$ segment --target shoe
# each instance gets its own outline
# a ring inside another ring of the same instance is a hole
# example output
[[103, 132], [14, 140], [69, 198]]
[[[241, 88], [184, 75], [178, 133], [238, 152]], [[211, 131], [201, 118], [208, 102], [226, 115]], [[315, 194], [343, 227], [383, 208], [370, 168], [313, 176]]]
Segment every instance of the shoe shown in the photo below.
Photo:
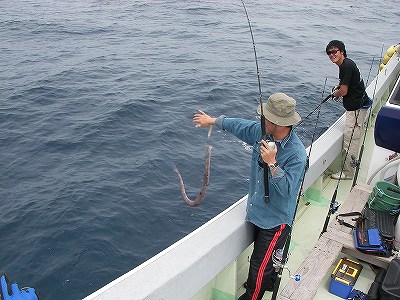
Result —
[[350, 176], [348, 176], [341, 172], [337, 172], [339, 173], [335, 173], [331, 175], [331, 178], [337, 180], [349, 180], [353, 178]]
[[273, 292], [274, 288], [274, 285], [267, 285], [266, 290], [266, 291]]

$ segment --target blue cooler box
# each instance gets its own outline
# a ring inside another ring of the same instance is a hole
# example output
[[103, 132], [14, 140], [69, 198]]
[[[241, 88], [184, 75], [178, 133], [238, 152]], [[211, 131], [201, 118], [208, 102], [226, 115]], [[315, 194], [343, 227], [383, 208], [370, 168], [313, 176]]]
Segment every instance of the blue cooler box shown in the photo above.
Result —
[[347, 299], [354, 286], [355, 283], [362, 269], [362, 265], [357, 262], [351, 260], [344, 257], [338, 263], [331, 275], [331, 281], [329, 291], [331, 293], [342, 298]]

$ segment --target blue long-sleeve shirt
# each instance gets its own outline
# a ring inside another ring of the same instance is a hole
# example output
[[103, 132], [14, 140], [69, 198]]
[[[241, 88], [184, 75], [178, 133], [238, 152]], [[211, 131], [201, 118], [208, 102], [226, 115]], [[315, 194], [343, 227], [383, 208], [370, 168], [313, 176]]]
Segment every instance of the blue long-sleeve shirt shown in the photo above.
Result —
[[268, 170], [270, 203], [264, 203], [264, 171], [260, 166], [259, 162], [263, 162], [260, 154], [260, 144], [255, 142], [260, 142], [262, 135], [260, 122], [234, 118], [226, 118], [224, 115], [217, 118], [216, 126], [221, 129], [231, 133], [241, 140], [253, 146], [248, 197], [246, 220], [263, 229], [270, 229], [279, 225], [284, 224], [292, 225], [293, 218], [295, 210], [297, 197], [305, 170], [307, 157], [304, 145], [292, 129], [290, 133], [283, 141], [275, 141], [277, 149], [276, 159], [279, 165], [273, 177]]

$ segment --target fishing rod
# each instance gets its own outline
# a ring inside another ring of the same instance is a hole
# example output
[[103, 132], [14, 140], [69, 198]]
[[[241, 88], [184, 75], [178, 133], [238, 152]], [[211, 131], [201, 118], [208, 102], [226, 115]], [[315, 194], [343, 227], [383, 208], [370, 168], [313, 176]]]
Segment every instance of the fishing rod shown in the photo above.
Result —
[[[331, 215], [335, 213], [338, 209], [340, 205], [336, 200], [339, 186], [340, 182], [341, 182], [342, 176], [344, 169], [345, 163], [347, 159], [350, 148], [352, 142], [355, 129], [355, 126], [353, 126], [349, 142], [345, 156], [343, 160], [339, 174], [339, 179], [338, 179], [336, 187], [332, 196], [329, 208], [322, 231], [321, 230], [320, 236], [327, 231], [327, 229], [330, 219]], [[357, 125], [358, 118], [360, 113], [360, 109], [356, 113], [356, 117], [355, 122]]]
[[[363, 138], [363, 141], [361, 145], [359, 154], [358, 159], [354, 159], [356, 168], [355, 173], [352, 184], [352, 188], [355, 186], [357, 181], [360, 167], [361, 161], [363, 155], [366, 137], [372, 113], [373, 107], [373, 103], [372, 103], [369, 111]], [[375, 80], [375, 84], [372, 98], [372, 102], [375, 96], [377, 85], [378, 79], [378, 75]], [[368, 83], [370, 76], [375, 57], [373, 57], [372, 61], [367, 80], [367, 82], [366, 87]], [[379, 60], [382, 60], [383, 48], [383, 44], [382, 46], [381, 55], [381, 59]], [[378, 73], [377, 75], [379, 74], [379, 67], [378, 69]]]
[[[279, 268], [276, 281], [275, 283], [271, 300], [275, 300], [277, 296], [282, 276], [283, 271], [286, 267], [285, 265], [287, 261], [292, 232], [292, 228], [293, 228], [298, 206], [302, 195], [302, 190], [307, 169], [304, 172], [301, 184], [297, 198], [296, 205], [293, 217], [292, 224], [285, 242], [285, 245], [282, 253], [282, 257], [280, 261], [276, 259], [276, 253], [274, 253], [273, 259], [274, 264], [275, 268]], [[316, 135], [317, 126], [319, 121], [320, 114], [320, 110], [318, 110], [317, 117], [314, 129], [310, 147], [309, 152], [307, 156], [307, 164], [306, 168], [308, 167], [310, 155], [313, 147], [313, 143]], [[290, 278], [294, 279], [299, 282], [301, 278], [299, 274], [292, 276], [290, 274], [290, 270], [288, 270]], [[330, 94], [328, 97], [323, 99], [321, 103], [317, 108], [321, 108], [322, 103], [323, 103], [332, 96]], [[323, 97], [327, 79], [325, 79], [324, 87], [323, 91], [322, 96]], [[281, 249], [275, 250], [277, 251]], [[275, 255], [275, 261], [274, 259]]]
[[[334, 192], [331, 199], [330, 205], [325, 221], [322, 231], [321, 230], [320, 236], [327, 231], [327, 229], [330, 219], [331, 215], [335, 213], [338, 209], [340, 205], [336, 200], [339, 186], [343, 172], [344, 167], [348, 154], [351, 144], [355, 128], [355, 126], [353, 126], [353, 127], [348, 147], [344, 159], [342, 163], [341, 170], [339, 174], [339, 178]], [[353, 179], [352, 186], [353, 188], [355, 184], [357, 179], [356, 178], [358, 175], [359, 166], [357, 166], [358, 170], [356, 169], [357, 174], [355, 174]], [[365, 131], [364, 139], [362, 147], [362, 152], [360, 151], [361, 154], [363, 151], [366, 134], [366, 132]], [[358, 113], [356, 117], [355, 123], [357, 123], [360, 110], [358, 110]], [[359, 164], [360, 160], [358, 160], [357, 164]], [[370, 112], [370, 114], [372, 110], [371, 108]], [[374, 89], [374, 93], [375, 95], [375, 91]], [[376, 84], [375, 87], [376, 89]], [[361, 158], [360, 156], [359, 159]]]
[[294, 126], [294, 128], [298, 127], [301, 124], [309, 117], [318, 110], [318, 114], [319, 114], [319, 110], [321, 107], [323, 103], [324, 103], [331, 98], [332, 98], [332, 94], [330, 94], [325, 98], [324, 98], [318, 106], [306, 116], [307, 117], [302, 118], [302, 120]]
[[[285, 267], [286, 262], [288, 254], [292, 231], [292, 227], [294, 222], [297, 209], [302, 193], [302, 189], [301, 187], [298, 193], [294, 215], [292, 221], [292, 225], [289, 230], [288, 235], [286, 238], [285, 245], [282, 254], [282, 259], [280, 264], [275, 267], [279, 269], [277, 279], [275, 283], [274, 288], [273, 295], [271, 299], [274, 300], [276, 299], [281, 279], [282, 272]], [[265, 118], [263, 112], [261, 83], [255, 42], [250, 20], [244, 1], [245, 0], [241, 0], [246, 16], [248, 23], [252, 40], [256, 66], [258, 82], [259, 92], [259, 100], [261, 112], [261, 123], [262, 139], [266, 139]], [[264, 163], [264, 174], [265, 202], [268, 203], [269, 201], [268, 176], [268, 171]], [[322, 106], [322, 104], [332, 97], [332, 95], [328, 95], [327, 97], [323, 99], [321, 103], [306, 118], [307, 118]], [[318, 116], [315, 127], [314, 132], [312, 139], [314, 140], [318, 121], [319, 117], [319, 111]], [[298, 281], [301, 276], [297, 275], [292, 278]], [[305, 172], [304, 172], [301, 184], [302, 187], [304, 182], [305, 176]], [[312, 141], [309, 154], [310, 156], [313, 141]], [[307, 160], [307, 166], [308, 164], [308, 158]]]
[[[251, 24], [247, 10], [245, 5], [244, 0], [241, 0], [246, 16], [248, 23], [252, 41], [254, 53], [258, 83], [259, 95], [259, 101], [261, 112], [261, 127], [262, 139], [266, 141], [266, 136], [265, 119], [263, 111], [263, 108], [262, 93], [260, 75], [258, 62], [256, 50], [256, 46], [253, 33]], [[269, 195], [269, 187], [268, 168], [267, 164], [263, 163], [264, 185], [264, 202], [268, 204], [270, 200]]]

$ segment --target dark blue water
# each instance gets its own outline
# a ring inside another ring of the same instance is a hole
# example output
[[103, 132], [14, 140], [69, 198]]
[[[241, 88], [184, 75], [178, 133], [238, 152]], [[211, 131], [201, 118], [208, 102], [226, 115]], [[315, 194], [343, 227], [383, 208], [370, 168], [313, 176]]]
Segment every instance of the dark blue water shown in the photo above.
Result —
[[[255, 118], [258, 99], [258, 89], [253, 49], [246, 18], [240, 1], [74, 1], [0, 1], [0, 4], [0, 239], [0, 270], [7, 272], [11, 280], [36, 288], [44, 299], [80, 299], [130, 270], [206, 222], [246, 194], [250, 149], [231, 136], [215, 129], [208, 142], [206, 129], [194, 129], [191, 119], [196, 109], [203, 109], [211, 114]], [[341, 39], [346, 43], [349, 56], [357, 62], [366, 81], [370, 70], [375, 75], [382, 50], [399, 41], [399, 10], [395, 2], [372, 1], [352, 3], [342, 0], [323, 3], [316, 1], [249, 1], [247, 5], [256, 41], [264, 100], [273, 92], [283, 91], [297, 99], [299, 112], [304, 116], [315, 108], [321, 99], [325, 81], [327, 90], [337, 83], [337, 69], [324, 54], [325, 45], [332, 39]], [[205, 201], [197, 208], [188, 207], [180, 197], [178, 182], [172, 167], [175, 163], [181, 171], [190, 197], [196, 196], [201, 182], [206, 142], [213, 145], [211, 180]], [[323, 132], [343, 110], [339, 105], [323, 105], [317, 133]], [[310, 144], [315, 122], [314, 115], [297, 130], [306, 144]]]

